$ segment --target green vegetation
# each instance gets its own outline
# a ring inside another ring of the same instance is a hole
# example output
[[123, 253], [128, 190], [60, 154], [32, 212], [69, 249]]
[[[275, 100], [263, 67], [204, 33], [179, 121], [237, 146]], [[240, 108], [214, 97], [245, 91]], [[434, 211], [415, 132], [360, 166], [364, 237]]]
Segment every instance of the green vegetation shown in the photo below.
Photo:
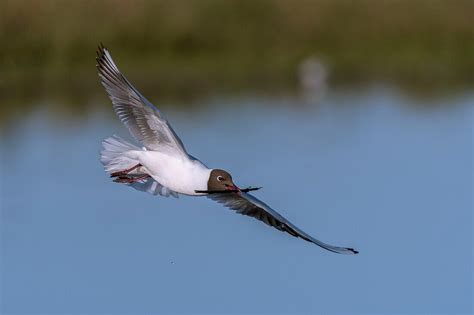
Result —
[[93, 59], [95, 46], [101, 41], [110, 48], [121, 68], [144, 90], [152, 93], [191, 95], [204, 91], [292, 87], [298, 63], [308, 56], [317, 56], [331, 68], [331, 79], [334, 84], [367, 81], [388, 81], [403, 85], [432, 87], [466, 85], [474, 83], [474, 29], [472, 21], [474, 0], [364, 0], [354, 1], [344, 0], [304, 1], [271, 0], [108, 1], [76, 1], [2, 0], [0, 4], [0, 38], [2, 45], [0, 52], [0, 98], [5, 99], [58, 95], [72, 99], [102, 92], [97, 86]]

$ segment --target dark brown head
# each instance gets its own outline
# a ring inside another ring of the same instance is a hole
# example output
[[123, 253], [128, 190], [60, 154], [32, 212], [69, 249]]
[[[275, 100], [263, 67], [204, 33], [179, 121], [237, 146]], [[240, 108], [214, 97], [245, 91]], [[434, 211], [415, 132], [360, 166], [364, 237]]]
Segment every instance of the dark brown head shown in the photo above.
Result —
[[233, 183], [232, 178], [232, 177], [227, 171], [219, 169], [213, 169], [210, 174], [210, 176], [208, 182], [208, 189], [209, 191], [232, 190], [239, 190], [239, 188]]

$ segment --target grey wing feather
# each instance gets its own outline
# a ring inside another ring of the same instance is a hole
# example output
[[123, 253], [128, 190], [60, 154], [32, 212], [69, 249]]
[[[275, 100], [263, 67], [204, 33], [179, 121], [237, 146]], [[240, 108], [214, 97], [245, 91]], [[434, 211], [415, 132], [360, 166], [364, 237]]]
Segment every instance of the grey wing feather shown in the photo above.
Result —
[[302, 231], [277, 212], [263, 202], [248, 193], [242, 192], [237, 193], [219, 193], [207, 195], [208, 197], [241, 214], [253, 217], [281, 231], [283, 231], [295, 237], [299, 237], [307, 241], [315, 244], [329, 251], [342, 254], [355, 254], [359, 253], [355, 249], [330, 245], [316, 239]]
[[177, 193], [166, 187], [162, 185], [152, 178], [150, 177], [146, 179], [145, 180], [128, 184], [130, 186], [140, 191], [148, 192], [149, 193], [156, 196], [156, 195], [160, 195], [165, 197], [169, 197], [170, 195], [176, 198], [180, 197]]
[[102, 84], [106, 90], [113, 104], [113, 108], [120, 119], [127, 127], [136, 140], [140, 142], [147, 148], [153, 150], [173, 150], [183, 154], [187, 154], [183, 144], [170, 125], [157, 108], [142, 95], [138, 91], [126, 78], [119, 70], [115, 64], [109, 52], [105, 47], [101, 46], [98, 51], [97, 64], [98, 73]]

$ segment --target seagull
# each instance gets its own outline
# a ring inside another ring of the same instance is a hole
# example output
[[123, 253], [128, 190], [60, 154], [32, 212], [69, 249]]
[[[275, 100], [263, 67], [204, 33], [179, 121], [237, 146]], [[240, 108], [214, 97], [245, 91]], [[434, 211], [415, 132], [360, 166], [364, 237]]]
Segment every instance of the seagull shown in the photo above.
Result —
[[342, 254], [358, 254], [353, 248], [340, 247], [327, 244], [314, 238], [297, 227], [269, 206], [247, 192], [260, 188], [248, 188], [242, 189], [235, 185], [230, 173], [221, 169], [211, 169], [187, 152], [183, 143], [161, 112], [136, 89], [120, 71], [114, 62], [107, 48], [100, 44], [97, 51], [97, 68], [101, 83], [105, 89], [112, 103], [115, 113], [132, 135], [143, 147], [139, 147], [117, 136], [109, 137], [103, 140], [100, 159], [106, 171], [114, 181], [154, 195], [179, 197], [179, 194], [193, 196], [206, 196], [243, 215], [249, 216], [261, 221], [268, 225], [293, 236], [315, 244], [331, 252]]

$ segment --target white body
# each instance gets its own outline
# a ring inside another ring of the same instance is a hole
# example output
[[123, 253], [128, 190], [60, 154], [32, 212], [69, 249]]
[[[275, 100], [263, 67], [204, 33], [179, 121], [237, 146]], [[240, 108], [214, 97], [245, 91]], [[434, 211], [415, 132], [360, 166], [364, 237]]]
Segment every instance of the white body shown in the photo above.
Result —
[[139, 164], [143, 165], [128, 173], [131, 175], [137, 176], [148, 174], [150, 177], [128, 185], [134, 188], [154, 195], [171, 196], [178, 197], [179, 193], [188, 195], [197, 196], [202, 194], [194, 192], [197, 190], [207, 190], [207, 184], [212, 170], [207, 168], [203, 163], [187, 154], [179, 154], [173, 150], [168, 150], [160, 151], [141, 148], [126, 141], [116, 136], [104, 139], [101, 154], [101, 160], [107, 172], [111, 174], [132, 168]]
[[211, 171], [199, 161], [182, 156], [172, 155], [163, 152], [144, 150], [138, 151], [130, 151], [126, 154], [135, 159], [143, 166], [145, 173], [149, 174], [155, 181], [175, 192], [188, 195], [203, 195], [195, 192], [197, 190], [208, 190], [207, 185]]

